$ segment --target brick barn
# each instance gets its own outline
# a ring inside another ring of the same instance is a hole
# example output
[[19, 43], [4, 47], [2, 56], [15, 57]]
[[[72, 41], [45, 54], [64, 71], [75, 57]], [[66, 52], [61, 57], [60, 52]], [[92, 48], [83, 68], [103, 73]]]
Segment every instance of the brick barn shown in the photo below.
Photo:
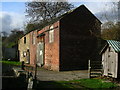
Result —
[[70, 70], [87, 69], [88, 65], [88, 61], [98, 46], [98, 41], [96, 36], [100, 36], [101, 28], [101, 23], [87, 8], [83, 5], [82, 5], [77, 8], [66, 13], [60, 17], [51, 21], [50, 23], [40, 30], [38, 31], [37, 42], [37, 56], [36, 54], [37, 65], [45, 68], [50, 70], [59, 71], [66, 70]]

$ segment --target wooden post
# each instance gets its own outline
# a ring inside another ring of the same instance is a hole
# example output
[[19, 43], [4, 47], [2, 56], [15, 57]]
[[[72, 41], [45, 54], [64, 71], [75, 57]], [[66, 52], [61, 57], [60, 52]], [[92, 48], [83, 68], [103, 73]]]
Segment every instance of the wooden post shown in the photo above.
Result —
[[91, 69], [90, 60], [88, 62], [88, 77], [91, 78], [91, 74], [89, 73], [91, 73]]
[[35, 64], [35, 81], [37, 78], [37, 64]]
[[23, 71], [25, 66], [24, 64], [24, 61], [22, 61], [21, 68]]
[[38, 59], [35, 59], [35, 72], [34, 77], [33, 81], [34, 79], [33, 83], [34, 81], [33, 85], [33, 89], [36, 88], [37, 82], [37, 61], [36, 60]]

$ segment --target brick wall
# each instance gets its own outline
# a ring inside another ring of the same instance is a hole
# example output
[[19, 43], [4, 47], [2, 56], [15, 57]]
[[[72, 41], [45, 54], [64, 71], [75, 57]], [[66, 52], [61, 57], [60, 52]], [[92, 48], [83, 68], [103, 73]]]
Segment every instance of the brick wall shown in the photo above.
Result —
[[36, 62], [36, 55], [37, 51], [36, 53], [37, 41], [37, 30], [30, 32], [30, 64], [33, 64], [33, 66]]
[[[49, 40], [49, 31], [45, 32], [44, 40], [45, 46], [44, 61], [44, 66], [43, 67], [50, 70], [59, 71], [59, 21], [57, 22], [53, 24], [52, 23], [53, 27], [54, 29], [55, 27], [54, 32], [54, 42], [50, 43]], [[47, 25], [49, 26], [47, 26], [38, 32], [39, 34], [47, 30], [49, 30], [51, 25]], [[40, 37], [37, 39], [40, 40]], [[58, 28], [55, 28], [56, 26]]]

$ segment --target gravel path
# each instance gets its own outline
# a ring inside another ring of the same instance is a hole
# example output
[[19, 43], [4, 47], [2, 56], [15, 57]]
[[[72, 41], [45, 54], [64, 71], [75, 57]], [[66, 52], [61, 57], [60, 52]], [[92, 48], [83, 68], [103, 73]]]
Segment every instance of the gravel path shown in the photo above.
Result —
[[71, 80], [80, 79], [88, 78], [88, 71], [87, 70], [83, 70], [71, 71], [64, 71], [58, 72], [46, 70], [42, 68], [39, 68], [37, 72], [37, 79], [41, 81], [67, 81]]

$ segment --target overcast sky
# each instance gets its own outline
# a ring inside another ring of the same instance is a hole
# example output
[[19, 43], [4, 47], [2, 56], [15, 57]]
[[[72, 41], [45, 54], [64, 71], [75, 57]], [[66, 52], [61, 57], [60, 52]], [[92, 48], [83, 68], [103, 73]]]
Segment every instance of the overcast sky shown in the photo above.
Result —
[[[25, 2], [14, 2], [2, 1], [4, 2], [0, 2], [0, 7], [2, 7], [2, 10], [0, 10], [0, 21], [2, 21], [2, 26], [0, 23], [0, 27], [2, 31], [6, 31], [6, 32], [10, 33], [11, 30], [15, 28], [18, 28], [22, 30], [24, 28], [25, 20]], [[97, 0], [96, 1], [95, 3], [94, 1], [88, 2], [84, 2], [84, 0], [80, 2], [70, 2], [73, 4], [77, 7], [81, 5], [82, 4], [83, 4], [97, 17], [104, 23], [104, 22], [109, 20], [110, 21], [115, 21], [117, 20], [117, 16], [118, 10], [117, 12], [117, 7], [114, 7], [113, 9], [114, 4], [113, 6], [113, 2], [110, 1], [112, 0], [106, 0], [109, 2], [103, 2], [103, 0], [99, 0], [99, 2], [97, 2]], [[105, 16], [106, 14], [106, 18]]]

